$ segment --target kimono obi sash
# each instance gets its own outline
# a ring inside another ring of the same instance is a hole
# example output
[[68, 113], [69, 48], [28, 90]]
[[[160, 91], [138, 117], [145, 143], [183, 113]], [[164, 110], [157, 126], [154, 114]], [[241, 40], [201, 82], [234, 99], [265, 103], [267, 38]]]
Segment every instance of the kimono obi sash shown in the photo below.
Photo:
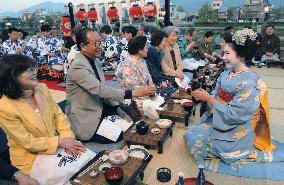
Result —
[[234, 94], [223, 89], [224, 88], [219, 87], [217, 91], [218, 96], [219, 100], [220, 100], [224, 103], [228, 103], [229, 102], [233, 99], [234, 95]]

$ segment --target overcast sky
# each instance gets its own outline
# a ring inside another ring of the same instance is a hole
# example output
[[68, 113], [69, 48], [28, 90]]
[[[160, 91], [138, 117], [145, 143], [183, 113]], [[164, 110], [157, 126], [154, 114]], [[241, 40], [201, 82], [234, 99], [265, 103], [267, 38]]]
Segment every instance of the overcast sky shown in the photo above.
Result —
[[87, 0], [89, 1], [83, 0], [0, 0], [0, 12], [7, 11], [18, 11], [29, 7], [33, 5], [48, 1], [58, 2], [62, 2], [67, 4], [68, 2], [72, 2], [73, 4], [77, 4], [81, 2], [101, 2], [104, 0]]

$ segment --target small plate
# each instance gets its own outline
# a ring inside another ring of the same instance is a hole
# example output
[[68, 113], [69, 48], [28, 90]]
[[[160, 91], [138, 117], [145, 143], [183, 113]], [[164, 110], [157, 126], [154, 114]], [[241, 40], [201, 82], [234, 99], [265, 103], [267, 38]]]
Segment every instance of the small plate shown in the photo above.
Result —
[[154, 127], [156, 128], [151, 129], [151, 133], [155, 134], [153, 135], [157, 135], [161, 132], [160, 128]]
[[109, 163], [104, 163], [99, 166], [99, 170], [104, 173], [107, 169], [112, 167], [113, 166]]
[[158, 127], [162, 129], [169, 128], [172, 123], [172, 121], [168, 119], [159, 119], [156, 123]]
[[97, 177], [99, 174], [99, 172], [95, 170], [92, 171], [88, 174], [93, 178]]
[[180, 102], [181, 106], [182, 105], [186, 102], [193, 102], [191, 100], [187, 99], [184, 99], [180, 100]]
[[149, 151], [143, 148], [132, 148], [134, 149], [130, 149], [127, 151], [130, 157], [138, 158], [146, 160], [150, 155]]

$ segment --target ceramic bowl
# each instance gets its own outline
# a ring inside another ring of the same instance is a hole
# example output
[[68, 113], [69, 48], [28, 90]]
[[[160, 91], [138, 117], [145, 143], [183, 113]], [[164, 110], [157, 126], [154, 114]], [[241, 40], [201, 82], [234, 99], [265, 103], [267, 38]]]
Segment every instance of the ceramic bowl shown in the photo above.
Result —
[[121, 183], [123, 179], [123, 174], [124, 174], [123, 170], [119, 167], [112, 167], [108, 169], [104, 174], [105, 178], [107, 183], [111, 185], [117, 185], [121, 184]]
[[128, 157], [128, 155], [127, 151], [119, 150], [116, 150], [112, 151], [109, 155], [109, 159], [111, 163], [115, 165], [119, 165], [123, 164], [127, 161]]

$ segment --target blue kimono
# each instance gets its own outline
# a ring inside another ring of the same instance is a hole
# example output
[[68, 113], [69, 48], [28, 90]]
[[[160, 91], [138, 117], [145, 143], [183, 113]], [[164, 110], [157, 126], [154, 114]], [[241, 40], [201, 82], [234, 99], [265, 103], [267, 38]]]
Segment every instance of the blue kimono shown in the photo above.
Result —
[[216, 103], [212, 108], [207, 110], [202, 117], [200, 123], [190, 127], [185, 135], [186, 140], [191, 153], [200, 167], [204, 167], [204, 160], [208, 157], [219, 157], [225, 164], [230, 164], [239, 160], [248, 158], [252, 154], [255, 135], [251, 120], [260, 105], [260, 91], [257, 86], [257, 81], [259, 80], [259, 76], [255, 73], [250, 71], [237, 74], [230, 78], [228, 77], [233, 70], [232, 68], [223, 72], [218, 79], [216, 85], [215, 89], [212, 93], [212, 96], [216, 99]]
[[102, 42], [103, 49], [102, 47], [102, 53], [101, 57], [102, 65], [104, 71], [109, 71], [116, 70], [117, 66], [120, 61], [120, 57], [119, 52], [118, 42], [115, 37], [116, 36], [110, 35]]
[[35, 59], [38, 59], [39, 55], [40, 57], [40, 52], [38, 46], [38, 38], [40, 37], [38, 37], [35, 35], [31, 37], [27, 43], [28, 50], [29, 50], [32, 55]]
[[[11, 39], [7, 39], [9, 40], [4, 41], [2, 47], [2, 54], [3, 56], [9, 54], [16, 54], [16, 51], [21, 48], [26, 46], [26, 43], [27, 42], [18, 40], [16, 42], [12, 42]], [[23, 55], [29, 56], [31, 57], [32, 55], [27, 48], [27, 46], [26, 48], [23, 52], [19, 53]]]
[[120, 63], [124, 62], [129, 55], [128, 50], [128, 42], [126, 38], [124, 38], [120, 40], [118, 44], [118, 49], [119, 49], [118, 51], [120, 55]]
[[[62, 46], [61, 42], [57, 39], [51, 36], [49, 37], [42, 36], [38, 38], [38, 45], [40, 53], [39, 59], [39, 63], [42, 64], [42, 63], [46, 63], [50, 66], [55, 65], [60, 65], [62, 64], [62, 60], [60, 52], [62, 48]], [[49, 53], [53, 53], [57, 54], [53, 57], [51, 57], [47, 56], [47, 53], [51, 52]]]

